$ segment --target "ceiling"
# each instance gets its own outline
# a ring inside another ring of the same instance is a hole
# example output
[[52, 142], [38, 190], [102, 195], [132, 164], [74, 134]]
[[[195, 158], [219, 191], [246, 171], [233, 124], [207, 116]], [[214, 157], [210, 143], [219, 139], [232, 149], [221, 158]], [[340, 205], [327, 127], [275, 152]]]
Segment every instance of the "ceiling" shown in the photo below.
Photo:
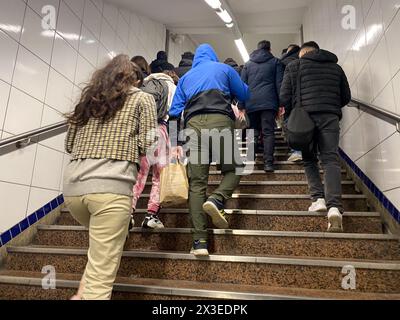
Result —
[[[207, 42], [214, 46], [221, 60], [229, 56], [241, 62], [242, 61], [233, 41], [233, 35], [210, 7], [202, 0], [105, 0], [127, 8], [164, 24], [174, 33], [188, 34], [197, 43]], [[243, 36], [248, 51], [252, 51], [259, 40], [266, 39], [272, 42], [274, 52], [277, 56], [285, 46], [298, 40], [300, 29], [305, 11], [312, 0], [226, 0], [236, 19]]]

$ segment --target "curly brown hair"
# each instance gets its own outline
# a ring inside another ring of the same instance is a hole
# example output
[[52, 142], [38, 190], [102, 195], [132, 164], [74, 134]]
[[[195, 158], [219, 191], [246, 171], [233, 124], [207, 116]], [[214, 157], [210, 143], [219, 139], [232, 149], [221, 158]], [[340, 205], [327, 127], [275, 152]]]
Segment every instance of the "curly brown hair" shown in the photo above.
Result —
[[143, 82], [143, 76], [141, 70], [135, 63], [131, 62], [129, 56], [120, 54], [113, 59], [104, 67], [94, 72], [90, 81], [87, 86], [83, 89], [79, 102], [72, 113], [67, 115], [68, 123], [80, 126], [85, 126], [91, 118], [101, 119], [103, 123], [113, 119], [117, 112], [122, 109], [132, 87], [141, 87]]

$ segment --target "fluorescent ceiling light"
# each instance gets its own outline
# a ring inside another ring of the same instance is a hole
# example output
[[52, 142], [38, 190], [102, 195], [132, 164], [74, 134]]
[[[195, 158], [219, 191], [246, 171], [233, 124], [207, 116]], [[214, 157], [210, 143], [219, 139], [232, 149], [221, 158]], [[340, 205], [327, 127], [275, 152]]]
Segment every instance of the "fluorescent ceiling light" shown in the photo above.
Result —
[[220, 1], [221, 0], [205, 0], [205, 1], [209, 6], [215, 10], [220, 8], [222, 5]]
[[233, 28], [234, 24], [233, 22], [225, 25], [227, 26], [225, 27], [229, 28]]
[[247, 63], [250, 59], [250, 57], [248, 52], [242, 39], [241, 38], [236, 40], [235, 39], [235, 43], [245, 63]]
[[221, 19], [222, 19], [224, 23], [229, 24], [233, 22], [233, 20], [229, 13], [227, 12], [229, 11], [224, 10], [220, 9], [222, 10], [217, 11], [217, 13]]

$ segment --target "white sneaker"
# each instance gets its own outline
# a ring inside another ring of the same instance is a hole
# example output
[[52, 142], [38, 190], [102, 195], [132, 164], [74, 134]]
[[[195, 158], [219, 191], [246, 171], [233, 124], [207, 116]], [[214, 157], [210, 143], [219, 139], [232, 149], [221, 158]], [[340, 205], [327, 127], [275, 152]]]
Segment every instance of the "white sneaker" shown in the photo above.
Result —
[[325, 199], [319, 199], [315, 202], [313, 202], [308, 211], [311, 212], [326, 212], [327, 210], [326, 202]]
[[288, 162], [295, 162], [293, 163], [301, 162], [303, 161], [302, 154], [297, 152], [295, 152], [288, 158]]
[[343, 232], [343, 222], [342, 224], [343, 217], [340, 211], [336, 208], [331, 208], [328, 213], [328, 232], [336, 233], [340, 233]]
[[208, 248], [208, 244], [206, 240], [197, 240], [199, 241], [194, 241], [193, 246], [190, 252], [192, 254], [197, 257], [208, 256], [209, 256]]
[[164, 229], [164, 225], [163, 224], [157, 215], [147, 214], [142, 224], [142, 228], [147, 229]]

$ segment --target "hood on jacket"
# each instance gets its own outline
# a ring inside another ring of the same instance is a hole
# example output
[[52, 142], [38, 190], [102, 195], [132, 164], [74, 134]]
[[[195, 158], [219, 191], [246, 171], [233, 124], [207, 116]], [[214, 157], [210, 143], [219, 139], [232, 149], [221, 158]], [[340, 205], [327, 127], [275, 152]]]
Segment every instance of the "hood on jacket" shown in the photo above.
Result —
[[193, 64], [193, 68], [195, 68], [202, 63], [207, 62], [219, 62], [218, 58], [215, 51], [210, 44], [202, 44], [197, 48], [194, 59]]
[[284, 60], [289, 57], [296, 56], [298, 57], [299, 53], [301, 49], [299, 46], [295, 46], [291, 51], [287, 53], [282, 56], [281, 60]]
[[326, 50], [324, 50], [320, 49], [320, 50], [313, 51], [308, 53], [302, 57], [302, 59], [313, 60], [311, 61], [321, 62], [325, 62], [338, 63], [338, 57], [334, 54]]
[[174, 84], [174, 82], [172, 78], [166, 74], [162, 73], [154, 73], [145, 78], [144, 81], [145, 82], [151, 81], [153, 79], [159, 80], [163, 80], [171, 83]]
[[259, 50], [255, 50], [250, 56], [250, 60], [253, 62], [260, 64], [260, 63], [264, 63], [274, 58], [274, 56], [269, 52], [264, 49], [257, 49]]
[[237, 62], [232, 58], [229, 58], [225, 60], [224, 63], [234, 68], [238, 68], [239, 66]]

